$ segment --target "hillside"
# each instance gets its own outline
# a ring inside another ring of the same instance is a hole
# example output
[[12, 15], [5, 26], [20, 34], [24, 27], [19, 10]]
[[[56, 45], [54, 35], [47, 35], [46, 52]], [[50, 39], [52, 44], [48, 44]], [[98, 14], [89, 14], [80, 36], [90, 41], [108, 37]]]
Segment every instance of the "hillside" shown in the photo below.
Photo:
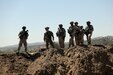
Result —
[[113, 36], [105, 36], [103, 37], [97, 37], [92, 39], [92, 44], [107, 45], [113, 45]]
[[91, 46], [87, 46], [83, 45], [85, 46], [77, 46], [72, 48], [66, 49], [55, 49], [53, 48], [47, 49], [41, 48], [36, 50], [38, 51], [35, 53], [25, 54], [27, 53], [21, 53], [20, 55], [12, 54], [1, 54], [0, 57], [0, 65], [1, 69], [0, 71], [0, 75], [113, 75], [113, 47], [109, 46], [97, 45]]
[[[10, 46], [0, 47], [0, 53], [13, 53], [17, 52], [18, 46], [19, 45], [12, 45]], [[42, 42], [38, 42], [36, 43], [28, 43], [28, 51], [35, 51], [35, 50], [40, 48], [44, 46], [44, 43]], [[23, 46], [21, 51], [23, 52], [24, 51], [24, 47]]]

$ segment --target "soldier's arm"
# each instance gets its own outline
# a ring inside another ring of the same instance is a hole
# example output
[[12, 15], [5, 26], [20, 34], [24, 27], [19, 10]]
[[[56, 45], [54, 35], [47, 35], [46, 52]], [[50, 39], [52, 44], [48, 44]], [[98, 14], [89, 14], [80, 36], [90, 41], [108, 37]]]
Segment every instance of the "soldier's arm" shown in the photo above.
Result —
[[18, 36], [20, 36], [22, 32], [23, 31], [19, 32]]
[[29, 37], [29, 32], [28, 34], [29, 30], [27, 30], [27, 33]]

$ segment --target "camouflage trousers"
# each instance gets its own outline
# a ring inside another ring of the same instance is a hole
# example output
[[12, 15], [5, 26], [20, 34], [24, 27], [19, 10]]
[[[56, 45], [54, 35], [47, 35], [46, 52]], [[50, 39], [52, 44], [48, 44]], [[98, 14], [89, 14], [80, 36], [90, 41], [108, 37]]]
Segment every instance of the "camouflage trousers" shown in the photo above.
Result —
[[92, 32], [86, 35], [88, 45], [91, 45], [91, 40]]
[[80, 34], [75, 34], [75, 41], [76, 45], [80, 45]]
[[54, 44], [52, 40], [47, 40], [45, 41], [46, 43], [46, 47], [48, 50], [50, 44], [54, 49]]
[[74, 44], [74, 36], [70, 36], [69, 43], [69, 47], [71, 47], [72, 46], [73, 48]]
[[64, 37], [60, 36], [58, 37], [59, 41], [60, 48], [64, 48], [65, 47], [64, 42]]
[[26, 39], [20, 39], [18, 49], [19, 52], [20, 50], [20, 48], [22, 47], [22, 43], [24, 45], [25, 49], [26, 52], [27, 50], [27, 43]]
[[80, 45], [83, 45], [84, 43], [84, 34], [80, 34], [80, 40], [79, 38], [80, 42]]

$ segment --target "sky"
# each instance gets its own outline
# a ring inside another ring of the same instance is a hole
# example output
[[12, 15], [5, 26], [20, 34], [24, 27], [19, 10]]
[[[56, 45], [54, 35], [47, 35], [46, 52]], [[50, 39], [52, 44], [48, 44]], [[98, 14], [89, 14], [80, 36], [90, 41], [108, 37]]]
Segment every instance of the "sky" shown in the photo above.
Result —
[[[78, 22], [80, 26], [81, 25], [85, 27], [84, 28], [86, 27], [86, 21], [91, 21], [91, 23], [94, 27], [94, 32], [92, 36], [92, 38], [98, 37], [101, 36], [113, 35], [113, 0], [0, 0], [0, 47], [11, 45], [18, 44], [19, 40], [18, 37], [18, 33], [22, 30], [22, 26], [26, 26], [29, 31], [29, 34], [28, 43], [41, 42], [43, 42], [43, 36], [45, 31], [44, 27], [49, 26], [51, 31], [53, 32], [55, 37], [55, 41], [59, 40], [58, 39], [56, 36], [56, 34], [58, 27], [59, 24], [63, 24], [63, 26], [66, 30], [66, 32], [70, 25], [70, 21]], [[70, 34], [66, 33], [66, 40], [68, 43], [69, 39], [69, 35]]]

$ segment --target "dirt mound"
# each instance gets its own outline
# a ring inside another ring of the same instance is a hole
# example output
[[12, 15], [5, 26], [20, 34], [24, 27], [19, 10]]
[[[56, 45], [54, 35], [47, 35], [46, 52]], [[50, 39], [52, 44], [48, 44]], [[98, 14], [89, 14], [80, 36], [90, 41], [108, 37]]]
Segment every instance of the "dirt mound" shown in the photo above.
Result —
[[15, 54], [4, 54], [0, 55], [0, 69], [1, 67], [0, 71], [0, 75], [24, 75], [25, 74], [29, 64], [30, 64], [30, 62], [27, 58], [26, 60], [23, 56], [18, 56]]
[[20, 54], [19, 56], [15, 54], [4, 54], [0, 55], [0, 65], [1, 69], [0, 71], [0, 75], [113, 75], [113, 47], [107, 46], [97, 45], [93, 45], [95, 46], [77, 46], [72, 48], [66, 49], [53, 49], [55, 48], [47, 49], [42, 49], [38, 50], [38, 52], [34, 54]]

